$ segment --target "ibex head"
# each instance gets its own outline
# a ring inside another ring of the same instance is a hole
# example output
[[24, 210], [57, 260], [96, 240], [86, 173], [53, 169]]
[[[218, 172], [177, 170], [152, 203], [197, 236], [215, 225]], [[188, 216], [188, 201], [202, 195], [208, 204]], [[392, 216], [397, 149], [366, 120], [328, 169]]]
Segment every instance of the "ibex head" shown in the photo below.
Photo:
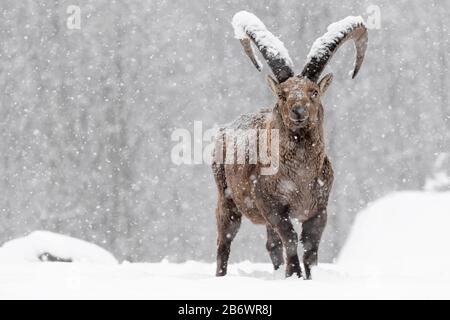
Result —
[[262, 71], [262, 66], [253, 52], [251, 41], [256, 45], [272, 71], [275, 78], [269, 75], [267, 79], [271, 90], [278, 99], [276, 107], [285, 126], [294, 131], [302, 128], [315, 126], [323, 120], [323, 109], [320, 99], [332, 81], [332, 74], [328, 74], [318, 81], [323, 70], [330, 59], [341, 45], [351, 38], [354, 42], [356, 49], [356, 58], [352, 78], [356, 76], [362, 64], [366, 50], [368, 37], [367, 30], [361, 17], [348, 17], [329, 26], [326, 33], [315, 41], [309, 53], [304, 68], [298, 76], [293, 73], [293, 64], [286, 49], [281, 41], [268, 31], [263, 23], [254, 15], [245, 11], [241, 11], [234, 16], [232, 22], [236, 36], [240, 41], [247, 55], [258, 70]]

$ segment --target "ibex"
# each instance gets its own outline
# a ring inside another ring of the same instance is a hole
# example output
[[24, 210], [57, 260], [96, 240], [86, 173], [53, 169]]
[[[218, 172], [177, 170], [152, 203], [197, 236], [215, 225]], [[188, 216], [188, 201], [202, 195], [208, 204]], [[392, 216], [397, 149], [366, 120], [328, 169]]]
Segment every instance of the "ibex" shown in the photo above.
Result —
[[[246, 53], [259, 71], [262, 67], [254, 54], [251, 41], [261, 53], [276, 78], [267, 75], [268, 84], [277, 101], [272, 109], [242, 116], [234, 122], [220, 129], [216, 141], [212, 167], [218, 190], [218, 195], [216, 212], [218, 235], [217, 242], [217, 276], [226, 276], [231, 243], [240, 228], [242, 214], [254, 223], [265, 225], [267, 229], [267, 241], [266, 246], [275, 270], [286, 263], [286, 277], [295, 275], [302, 278], [302, 273], [297, 252], [298, 236], [290, 219], [296, 219], [302, 223], [301, 241], [303, 245], [303, 261], [306, 279], [311, 279], [311, 267], [317, 264], [319, 243], [327, 220], [327, 204], [333, 180], [333, 169], [325, 151], [323, 122], [324, 112], [321, 99], [332, 80], [332, 74], [327, 74], [319, 82], [318, 80], [327, 63], [341, 45], [351, 38], [354, 42], [357, 54], [352, 77], [356, 76], [363, 62], [368, 40], [367, 30], [361, 17], [348, 17], [329, 26], [326, 33], [314, 42], [302, 72], [298, 75], [294, 74], [291, 60], [283, 43], [267, 30], [263, 23], [253, 14], [241, 10], [234, 16], [232, 21], [236, 36], [240, 41]], [[261, 174], [262, 164], [258, 162], [240, 164], [219, 162], [228, 149], [237, 147], [223, 138], [225, 131], [232, 129], [277, 129], [279, 136], [279, 164], [277, 172], [272, 175]]]

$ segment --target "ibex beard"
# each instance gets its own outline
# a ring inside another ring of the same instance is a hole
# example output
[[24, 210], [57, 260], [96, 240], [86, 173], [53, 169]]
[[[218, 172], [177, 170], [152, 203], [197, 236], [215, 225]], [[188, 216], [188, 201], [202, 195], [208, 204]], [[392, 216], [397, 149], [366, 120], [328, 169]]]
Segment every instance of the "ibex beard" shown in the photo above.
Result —
[[[319, 81], [320, 76], [328, 61], [342, 44], [350, 39], [354, 41], [356, 49], [356, 61], [352, 77], [357, 75], [363, 61], [367, 43], [367, 30], [361, 17], [348, 17], [328, 27], [328, 32], [314, 43], [302, 72], [298, 76], [293, 73], [291, 60], [284, 45], [266, 29], [263, 23], [253, 14], [243, 11], [236, 14], [233, 19], [236, 37], [240, 39], [246, 53], [257, 68], [261, 71], [261, 65], [254, 55], [251, 42], [258, 48], [275, 76], [267, 78], [269, 86], [277, 101], [273, 108], [252, 114], [243, 115], [237, 120], [221, 129], [216, 140], [212, 167], [218, 191], [216, 212], [217, 230], [217, 276], [226, 275], [231, 243], [239, 230], [242, 215], [254, 223], [266, 226], [267, 232], [266, 247], [275, 269], [286, 263], [286, 276], [303, 276], [297, 252], [298, 236], [290, 219], [296, 219], [302, 223], [301, 241], [303, 245], [303, 261], [306, 279], [311, 279], [311, 267], [317, 263], [319, 244], [327, 219], [327, 206], [334, 175], [331, 164], [325, 150], [323, 122], [324, 114], [321, 98], [331, 83], [333, 75], [327, 74]], [[246, 136], [226, 138], [227, 130], [259, 133], [260, 129], [272, 134], [258, 136], [258, 147], [273, 153], [270, 137], [277, 131], [278, 147], [272, 174], [264, 174], [264, 164], [261, 158], [251, 158], [252, 154], [243, 152], [243, 164], [236, 163], [236, 145], [248, 145]], [[216, 161], [226, 157], [234, 161]]]

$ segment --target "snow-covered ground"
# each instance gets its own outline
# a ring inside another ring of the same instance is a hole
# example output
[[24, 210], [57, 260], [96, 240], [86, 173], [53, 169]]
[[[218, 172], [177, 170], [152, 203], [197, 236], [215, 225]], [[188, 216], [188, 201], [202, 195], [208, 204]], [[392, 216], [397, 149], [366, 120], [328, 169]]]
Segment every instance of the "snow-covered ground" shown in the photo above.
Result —
[[355, 276], [347, 273], [335, 265], [320, 265], [315, 271], [313, 280], [307, 281], [296, 279], [283, 279], [281, 273], [273, 274], [270, 264], [257, 264], [248, 262], [232, 265], [229, 276], [221, 278], [213, 277], [215, 266], [209, 263], [189, 262], [180, 264], [163, 263], [123, 264], [117, 266], [55, 263], [36, 263], [16, 265], [4, 265], [0, 267], [0, 299], [24, 298], [29, 299], [153, 299], [331, 299], [335, 298], [342, 299], [352, 298], [356, 299], [433, 298], [450, 298], [450, 280], [433, 277], [384, 276], [379, 274], [367, 276]]
[[[54, 263], [28, 262], [24, 259], [0, 263], [0, 299], [23, 298], [65, 299], [69, 298], [142, 299], [329, 299], [336, 298], [377, 299], [416, 298], [431, 299], [450, 298], [450, 252], [448, 248], [450, 233], [446, 232], [450, 225], [450, 193], [403, 192], [388, 196], [375, 202], [359, 214], [347, 243], [336, 264], [321, 264], [313, 272], [313, 280], [283, 279], [283, 271], [273, 272], [270, 264], [244, 262], [230, 266], [229, 275], [221, 278], [214, 278], [214, 264], [189, 261], [182, 264], [173, 264], [164, 261], [160, 263], [136, 263], [108, 264], [83, 260], [82, 250], [71, 249], [72, 255], [61, 250], [65, 239], [74, 244], [72, 240], [56, 237], [58, 253], [71, 258], [74, 252], [84, 262], [70, 263]], [[33, 251], [28, 251], [36, 255], [39, 243], [34, 235]], [[52, 244], [46, 243], [46, 251], [54, 252]], [[0, 256], [6, 259], [5, 248], [0, 248]], [[26, 248], [23, 240], [21, 245], [14, 248]], [[88, 251], [92, 253], [97, 249], [92, 246]]]

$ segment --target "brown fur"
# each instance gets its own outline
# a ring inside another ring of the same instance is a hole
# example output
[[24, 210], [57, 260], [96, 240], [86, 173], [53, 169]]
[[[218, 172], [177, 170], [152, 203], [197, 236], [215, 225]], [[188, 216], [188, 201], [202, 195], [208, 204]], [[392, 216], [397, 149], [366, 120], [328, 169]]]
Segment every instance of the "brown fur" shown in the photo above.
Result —
[[[279, 130], [279, 169], [275, 175], [261, 175], [262, 164], [225, 164], [213, 162], [212, 166], [218, 190], [216, 215], [218, 231], [217, 250], [217, 276], [222, 276], [226, 274], [231, 242], [239, 230], [242, 214], [256, 224], [266, 225], [268, 237], [266, 246], [276, 270], [284, 261], [286, 265], [286, 277], [295, 274], [302, 276], [297, 251], [298, 237], [291, 222], [292, 218], [298, 219], [302, 224], [301, 240], [304, 248], [303, 260], [307, 279], [311, 277], [310, 267], [317, 263], [317, 253], [321, 236], [326, 223], [328, 197], [332, 186], [333, 174], [331, 164], [325, 153], [323, 126], [323, 109], [320, 98], [331, 82], [331, 75], [327, 75], [317, 84], [304, 77], [292, 77], [279, 85], [271, 76], [267, 81], [278, 100], [273, 110], [263, 110], [256, 114], [244, 115], [227, 127], [222, 128], [221, 132], [229, 128], [236, 129], [255, 129], [262, 128]], [[292, 120], [294, 109], [299, 107], [304, 108], [306, 120], [300, 123]], [[222, 152], [226, 152], [227, 145], [224, 143]], [[215, 153], [220, 148], [221, 144], [217, 143]]]

